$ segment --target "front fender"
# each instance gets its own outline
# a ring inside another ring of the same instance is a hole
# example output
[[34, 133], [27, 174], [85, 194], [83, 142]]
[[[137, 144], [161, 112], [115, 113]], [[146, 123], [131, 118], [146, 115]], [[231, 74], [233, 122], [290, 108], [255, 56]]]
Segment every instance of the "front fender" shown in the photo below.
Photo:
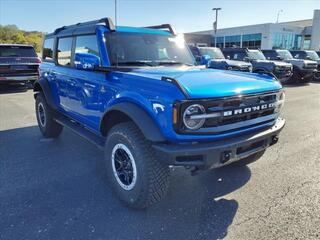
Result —
[[148, 114], [146, 110], [136, 104], [128, 102], [122, 102], [114, 104], [112, 107], [111, 106], [108, 110], [104, 115], [104, 116], [101, 121], [100, 125], [100, 129], [103, 129], [104, 119], [106, 117], [113, 111], [118, 111], [123, 113], [129, 117], [138, 127], [144, 135], [146, 139], [147, 139], [153, 142], [163, 142], [166, 140], [162, 134], [159, 127], [156, 123], [154, 119]]

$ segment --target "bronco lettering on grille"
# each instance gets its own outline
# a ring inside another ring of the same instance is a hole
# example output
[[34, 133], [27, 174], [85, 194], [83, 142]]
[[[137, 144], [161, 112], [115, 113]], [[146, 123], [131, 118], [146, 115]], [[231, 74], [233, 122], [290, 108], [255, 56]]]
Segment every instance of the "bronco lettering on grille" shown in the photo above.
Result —
[[254, 106], [243, 108], [236, 109], [232, 110], [226, 111], [223, 112], [223, 116], [230, 116], [237, 115], [245, 113], [253, 112], [261, 110], [266, 110], [264, 109], [272, 108], [276, 107], [276, 103], [268, 103], [270, 104], [265, 104]]

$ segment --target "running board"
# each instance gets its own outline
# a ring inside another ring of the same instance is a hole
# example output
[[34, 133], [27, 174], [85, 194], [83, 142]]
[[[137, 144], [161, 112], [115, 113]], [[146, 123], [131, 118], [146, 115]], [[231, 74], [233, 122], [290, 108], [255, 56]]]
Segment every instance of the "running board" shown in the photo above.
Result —
[[84, 138], [91, 143], [95, 145], [101, 150], [103, 150], [105, 145], [105, 138], [100, 136], [98, 136], [86, 128], [74, 121], [67, 118], [68, 117], [62, 116], [61, 115], [57, 118], [55, 118], [55, 121], [65, 127], [69, 129], [78, 135]]

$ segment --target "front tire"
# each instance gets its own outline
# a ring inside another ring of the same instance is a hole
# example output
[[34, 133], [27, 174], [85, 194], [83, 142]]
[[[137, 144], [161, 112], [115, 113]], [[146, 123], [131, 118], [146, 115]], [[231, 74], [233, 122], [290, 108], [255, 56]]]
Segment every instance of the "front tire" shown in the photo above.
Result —
[[36, 109], [36, 115], [39, 128], [41, 132], [45, 138], [57, 138], [61, 133], [63, 129], [63, 127], [53, 119], [54, 114], [53, 110], [48, 105], [42, 92], [41, 92], [37, 94], [36, 99], [35, 107]]
[[160, 163], [156, 158], [150, 142], [146, 139], [141, 132], [133, 122], [125, 122], [117, 125], [112, 128], [108, 135], [105, 147], [105, 160], [109, 182], [120, 200], [130, 207], [138, 209], [143, 209], [161, 200], [166, 195], [169, 183], [169, 166]]

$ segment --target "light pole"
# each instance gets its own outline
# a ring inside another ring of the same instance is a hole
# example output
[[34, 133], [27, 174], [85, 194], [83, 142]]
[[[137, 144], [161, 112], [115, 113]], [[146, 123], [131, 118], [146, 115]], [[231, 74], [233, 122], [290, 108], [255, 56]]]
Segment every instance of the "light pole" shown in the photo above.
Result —
[[220, 8], [214, 8], [211, 10], [215, 11], [215, 15], [216, 19], [213, 25], [214, 31], [214, 37], [215, 41], [214, 45], [216, 48], [216, 41], [217, 43], [216, 34], [217, 30], [218, 18], [218, 11], [222, 9]]
[[283, 13], [283, 10], [282, 9], [278, 11], [277, 15], [277, 19], [276, 23], [280, 22], [279, 21], [279, 17], [280, 13]]

